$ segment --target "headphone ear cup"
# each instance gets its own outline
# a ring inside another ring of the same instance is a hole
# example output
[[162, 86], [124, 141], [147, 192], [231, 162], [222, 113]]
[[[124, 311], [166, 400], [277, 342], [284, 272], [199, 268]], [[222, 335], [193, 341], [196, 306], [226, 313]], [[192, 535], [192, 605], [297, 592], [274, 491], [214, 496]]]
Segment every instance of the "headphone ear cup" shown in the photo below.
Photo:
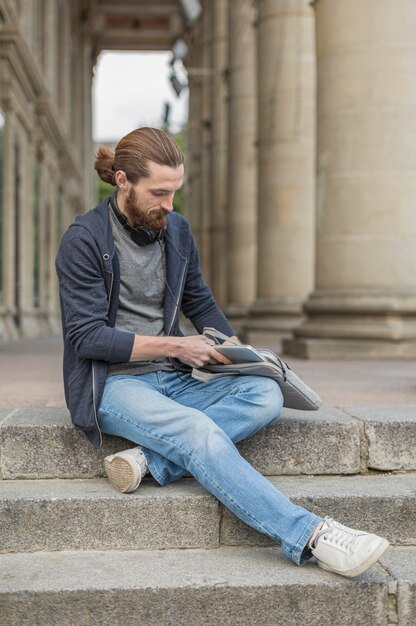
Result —
[[131, 227], [130, 224], [127, 229], [130, 233], [132, 239], [137, 245], [142, 246], [149, 245], [158, 239], [158, 233], [146, 227]]
[[122, 214], [117, 205], [115, 192], [110, 199], [110, 204], [116, 217], [123, 227], [123, 228], [129, 232], [132, 240], [139, 246], [146, 246], [151, 244], [158, 240], [164, 238], [166, 231], [166, 226], [159, 231], [155, 231], [145, 226], [134, 227], [129, 224], [125, 216]]

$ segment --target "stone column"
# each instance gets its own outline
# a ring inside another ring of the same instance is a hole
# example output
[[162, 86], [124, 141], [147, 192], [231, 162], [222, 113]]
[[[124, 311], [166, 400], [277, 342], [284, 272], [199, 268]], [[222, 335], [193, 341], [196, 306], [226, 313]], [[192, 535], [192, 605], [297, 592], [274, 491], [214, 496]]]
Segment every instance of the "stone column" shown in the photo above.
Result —
[[202, 241], [201, 212], [201, 121], [202, 95], [202, 76], [193, 69], [200, 68], [202, 64], [200, 39], [202, 31], [200, 18], [192, 27], [191, 31], [187, 35], [187, 43], [189, 50], [186, 59], [186, 67], [188, 71], [189, 99], [189, 117], [187, 125], [187, 135], [185, 169], [185, 213], [191, 225], [198, 247], [201, 247]]
[[[71, 44], [73, 51], [71, 61], [71, 78], [72, 82], [70, 91], [71, 99], [70, 116], [71, 114], [69, 139], [72, 145], [73, 152], [75, 153], [79, 168], [84, 174], [84, 162], [85, 158], [84, 151], [84, 141], [83, 130], [84, 122], [83, 118], [84, 114], [83, 88], [85, 75], [84, 70], [84, 58], [83, 35], [80, 29], [75, 28], [72, 33]], [[76, 20], [76, 5], [71, 3], [71, 9], [72, 13], [71, 18]], [[88, 193], [83, 184], [82, 195]], [[84, 196], [84, 203], [86, 199]]]
[[15, 163], [14, 152], [14, 142], [16, 127], [15, 102], [13, 98], [8, 98], [3, 109], [5, 116], [4, 143], [3, 148], [3, 179], [4, 183], [2, 212], [3, 216], [2, 232], [3, 256], [2, 260], [3, 266], [3, 299], [0, 305], [0, 339], [17, 338], [18, 334], [16, 323], [16, 291], [17, 287], [16, 270], [16, 256], [15, 205], [14, 172]]
[[229, 94], [228, 117], [228, 186], [227, 209], [227, 304], [226, 311], [237, 332], [241, 333], [242, 324], [245, 320], [249, 307], [255, 296], [256, 262], [256, 205], [257, 193], [256, 178], [256, 93], [255, 70], [255, 11], [254, 2], [229, 0], [229, 16], [228, 84]]
[[44, 28], [45, 46], [45, 60], [44, 79], [50, 94], [55, 101], [57, 100], [58, 75], [57, 73], [59, 70], [57, 66], [58, 55], [57, 48], [58, 44], [57, 29], [58, 24], [57, 19], [57, 2], [54, 0], [45, 0], [44, 8], [45, 14]]
[[58, 287], [55, 268], [55, 258], [57, 250], [56, 244], [57, 212], [57, 189], [59, 178], [59, 166], [58, 155], [53, 147], [49, 145], [47, 151], [45, 151], [45, 170], [47, 170], [44, 205], [45, 223], [43, 231], [44, 263], [44, 283], [43, 306], [45, 318], [48, 333], [55, 331], [56, 321], [56, 309], [55, 311], [56, 294]]
[[62, 73], [61, 79], [62, 81], [62, 101], [60, 113], [65, 132], [69, 135], [71, 127], [71, 110], [72, 70], [73, 59], [71, 59], [71, 7], [65, 2], [60, 8], [62, 15], [62, 64], [58, 71]]
[[416, 99], [416, 3], [412, 0], [368, 0], [364, 3], [357, 0], [319, 0], [315, 3], [317, 34], [318, 85], [318, 148], [317, 253], [316, 290], [307, 303], [308, 321], [296, 332], [297, 340], [289, 345], [292, 353], [311, 358], [416, 358]]
[[51, 174], [49, 166], [48, 166], [51, 159], [51, 146], [45, 137], [42, 149], [41, 174], [41, 187], [40, 222], [40, 234], [39, 238], [40, 246], [40, 297], [38, 314], [39, 334], [44, 335], [49, 334], [48, 321], [48, 310], [49, 290], [50, 286], [49, 281], [49, 260], [50, 238], [50, 230], [51, 224], [50, 220], [51, 210], [49, 193]]
[[85, 34], [82, 45], [83, 57], [82, 70], [83, 74], [82, 81], [82, 98], [81, 105], [83, 112], [83, 131], [82, 135], [83, 149], [83, 164], [84, 200], [86, 204], [86, 208], [92, 208], [96, 204], [95, 174], [93, 169], [94, 157], [94, 146], [92, 134], [92, 90], [93, 68], [93, 61], [92, 44], [90, 36]]
[[185, 160], [185, 215], [189, 220], [195, 238], [198, 244], [200, 240], [200, 221], [199, 200], [197, 194], [197, 190], [199, 186], [200, 174], [200, 156], [199, 152], [200, 146], [199, 135], [200, 115], [200, 95], [199, 80], [189, 75], [188, 79], [189, 89], [189, 113], [187, 125], [187, 138]]
[[228, 0], [214, 0], [212, 7], [212, 33], [211, 56], [212, 60], [211, 103], [211, 174], [210, 185], [211, 219], [210, 254], [211, 277], [210, 284], [216, 299], [220, 306], [224, 306], [226, 299], [226, 251], [227, 247], [226, 226], [227, 162], [227, 98], [226, 79], [227, 53], [227, 20]]
[[[34, 306], [34, 239], [35, 235], [34, 216], [34, 187], [35, 133], [21, 133], [21, 139], [25, 138], [21, 148], [21, 157], [22, 179], [20, 187], [20, 214], [18, 239], [20, 243], [19, 248], [15, 254], [19, 254], [20, 282], [20, 305], [19, 318], [20, 324], [19, 335], [24, 337], [37, 336], [40, 332], [40, 326], [38, 312]], [[30, 120], [32, 128], [35, 124], [40, 125], [38, 116]]]
[[[53, 220], [51, 231], [52, 235], [51, 242], [50, 268], [51, 272], [51, 291], [49, 305], [49, 326], [52, 334], [59, 334], [61, 330], [59, 295], [59, 289], [57, 277], [55, 269], [55, 259], [60, 240], [63, 232], [64, 213], [64, 195], [63, 190], [65, 186], [65, 182], [60, 180], [58, 173], [56, 176], [56, 184], [52, 190], [51, 197], [53, 204], [52, 220]], [[55, 165], [59, 170], [62, 166], [58, 158]]]
[[200, 197], [201, 215], [201, 239], [200, 250], [201, 266], [206, 280], [210, 285], [210, 250], [211, 220], [212, 203], [211, 202], [211, 125], [211, 32], [212, 4], [210, 0], [205, 0], [203, 4], [202, 23], [202, 66], [201, 70], [202, 84], [202, 95], [200, 116], [201, 148], [201, 185], [200, 189], [201, 193]]
[[290, 336], [292, 329], [300, 324], [303, 318], [302, 305], [314, 287], [314, 204], [315, 182], [315, 101], [316, 91], [315, 72], [314, 17], [308, 0], [258, 0], [258, 202], [257, 295], [247, 326], [247, 340], [259, 346], [270, 346], [280, 351], [282, 337]]

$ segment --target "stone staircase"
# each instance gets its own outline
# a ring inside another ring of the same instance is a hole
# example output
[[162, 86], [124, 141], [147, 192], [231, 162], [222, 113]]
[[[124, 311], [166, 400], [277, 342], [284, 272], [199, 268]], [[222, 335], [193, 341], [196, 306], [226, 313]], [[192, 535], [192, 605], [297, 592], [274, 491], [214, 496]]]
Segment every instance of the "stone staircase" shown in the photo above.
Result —
[[344, 523], [385, 535], [392, 544], [380, 563], [364, 575], [351, 580], [325, 572], [311, 562], [299, 568], [283, 557], [269, 539], [244, 525], [190, 477], [161, 488], [151, 479], [146, 479], [135, 494], [123, 495], [114, 490], [103, 476], [103, 456], [131, 445], [120, 439], [105, 438], [103, 448], [95, 451], [72, 426], [65, 408], [0, 409], [0, 623], [4, 626], [129, 625], [152, 626], [305, 626], [382, 625], [416, 626], [416, 406], [396, 407], [324, 407], [314, 413], [285, 410], [281, 421], [238, 446], [244, 456], [294, 501], [322, 515], [327, 514]]

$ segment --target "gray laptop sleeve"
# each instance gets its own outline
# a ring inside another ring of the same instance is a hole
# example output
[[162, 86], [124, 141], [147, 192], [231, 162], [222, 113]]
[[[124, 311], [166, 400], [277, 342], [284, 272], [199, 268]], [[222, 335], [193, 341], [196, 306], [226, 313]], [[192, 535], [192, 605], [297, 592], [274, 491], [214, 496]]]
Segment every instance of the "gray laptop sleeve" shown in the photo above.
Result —
[[[202, 381], [206, 381], [223, 376], [241, 375], [264, 376], [272, 378], [279, 384], [284, 400], [284, 406], [291, 409], [308, 410], [317, 410], [322, 402], [320, 397], [305, 383], [295, 373], [279, 356], [270, 350], [264, 349], [256, 349], [265, 358], [265, 362], [243, 363], [226, 365], [220, 364], [210, 364], [200, 368], [192, 370], [192, 377]], [[203, 334], [216, 342], [220, 339], [238, 345], [236, 342], [220, 332], [210, 328], [204, 328]]]

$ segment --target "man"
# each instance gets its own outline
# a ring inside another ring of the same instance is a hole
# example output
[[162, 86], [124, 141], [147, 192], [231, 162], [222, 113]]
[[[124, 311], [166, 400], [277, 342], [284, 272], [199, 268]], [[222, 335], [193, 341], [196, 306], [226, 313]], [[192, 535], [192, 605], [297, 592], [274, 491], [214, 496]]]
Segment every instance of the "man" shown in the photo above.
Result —
[[[75, 426], [81, 429], [95, 446], [101, 445], [101, 432], [126, 438], [136, 444], [134, 448], [106, 457], [105, 467], [112, 486], [124, 492], [134, 491], [147, 471], [162, 486], [189, 473], [247, 524], [273, 538], [297, 565], [315, 556], [320, 567], [348, 576], [361, 574], [374, 564], [388, 546], [387, 539], [348, 528], [327, 517], [323, 519], [294, 504], [242, 458], [234, 444], [278, 420], [282, 407], [282, 395], [275, 381], [262, 377], [222, 377], [209, 382], [196, 381], [191, 375], [191, 368], [227, 360], [202, 333], [204, 326], [213, 327], [231, 337], [234, 332], [202, 278], [196, 247], [186, 219], [173, 211], [173, 195], [182, 185], [184, 173], [183, 155], [170, 136], [159, 129], [142, 128], [133, 131], [119, 141], [114, 153], [103, 147], [98, 152], [95, 167], [100, 177], [116, 187], [115, 194], [87, 213], [78, 217], [63, 236], [56, 262], [59, 280], [64, 342], [64, 377], [66, 401]], [[184, 337], [179, 328], [180, 310], [191, 321], [199, 334]]]

